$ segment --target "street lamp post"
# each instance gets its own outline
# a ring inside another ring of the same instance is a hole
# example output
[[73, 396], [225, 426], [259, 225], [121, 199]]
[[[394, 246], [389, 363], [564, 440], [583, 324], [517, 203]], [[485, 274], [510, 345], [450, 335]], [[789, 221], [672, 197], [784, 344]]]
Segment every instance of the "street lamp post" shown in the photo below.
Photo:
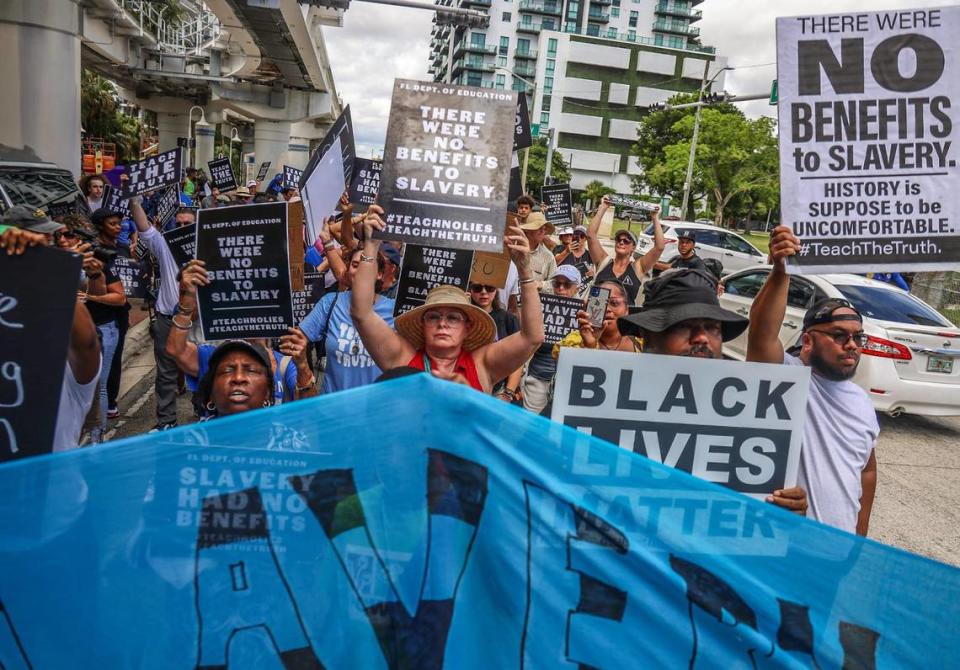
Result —
[[[187, 157], [188, 159], [192, 156], [195, 161], [196, 155], [195, 149], [191, 154], [191, 152], [193, 141], [193, 124], [192, 113], [194, 109], [200, 110], [200, 117], [199, 121], [205, 121], [203, 110], [202, 106], [193, 105], [188, 112], [188, 134]], [[186, 162], [190, 166], [194, 165], [193, 161], [189, 160]]]
[[707, 87], [713, 83], [719, 75], [725, 71], [736, 69], [731, 66], [726, 66], [717, 71], [712, 78], [708, 79], [707, 78], [711, 61], [706, 60], [695, 115], [694, 127], [685, 180], [681, 210], [681, 216], [686, 216], [692, 182], [692, 176], [694, 163], [697, 147], [702, 106], [702, 100]]
[[229, 154], [231, 169], [232, 171], [233, 167], [232, 157], [233, 151], [233, 146], [235, 142], [240, 142], [239, 131], [235, 126], [231, 126], [230, 136], [229, 143]]

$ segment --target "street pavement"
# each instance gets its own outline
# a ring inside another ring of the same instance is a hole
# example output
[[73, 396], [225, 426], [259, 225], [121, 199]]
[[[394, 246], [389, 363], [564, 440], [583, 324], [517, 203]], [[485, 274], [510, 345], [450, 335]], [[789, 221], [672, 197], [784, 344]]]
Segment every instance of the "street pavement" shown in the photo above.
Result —
[[[872, 539], [944, 562], [960, 566], [960, 498], [960, 417], [932, 418], [904, 415], [896, 419], [880, 415], [881, 433], [877, 449], [878, 463], [878, 487], [869, 534]], [[121, 416], [110, 424], [109, 440], [143, 434], [155, 425], [154, 368], [151, 342], [145, 328], [131, 329], [119, 404]], [[195, 421], [189, 394], [178, 397], [178, 412], [181, 425]]]

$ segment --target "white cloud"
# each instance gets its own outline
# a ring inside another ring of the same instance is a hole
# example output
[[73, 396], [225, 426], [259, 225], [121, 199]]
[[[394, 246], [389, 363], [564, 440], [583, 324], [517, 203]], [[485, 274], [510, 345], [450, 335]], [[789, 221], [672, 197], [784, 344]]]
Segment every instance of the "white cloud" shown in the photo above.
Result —
[[[769, 93], [772, 80], [776, 78], [776, 17], [783, 16], [829, 14], [896, 9], [915, 9], [920, 6], [925, 7], [943, 6], [955, 4], [955, 0], [923, 0], [922, 4], [903, 0], [709, 0], [698, 7], [703, 10], [704, 18], [696, 24], [701, 27], [702, 44], [716, 46], [718, 54], [728, 57], [729, 65], [740, 68], [726, 74], [725, 89], [731, 93], [741, 95]], [[776, 116], [776, 106], [770, 106], [765, 99], [741, 104], [741, 108], [749, 116]]]
[[382, 150], [385, 138], [394, 78], [430, 80], [428, 57], [432, 15], [430, 11], [357, 1], [352, 3], [344, 15], [343, 28], [324, 28], [324, 36], [337, 90], [344, 103], [350, 105], [358, 156], [369, 158], [372, 152]]

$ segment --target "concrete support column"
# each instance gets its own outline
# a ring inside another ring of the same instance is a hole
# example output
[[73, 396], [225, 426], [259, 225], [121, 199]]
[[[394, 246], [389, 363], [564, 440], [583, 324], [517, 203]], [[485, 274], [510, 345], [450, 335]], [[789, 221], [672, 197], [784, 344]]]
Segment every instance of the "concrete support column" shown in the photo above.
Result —
[[188, 116], [184, 113], [174, 113], [158, 112], [157, 116], [159, 151], [162, 152], [176, 148], [178, 138], [189, 138], [188, 125]]
[[310, 151], [310, 140], [307, 138], [291, 136], [287, 148], [287, 157], [284, 164], [295, 168], [301, 170], [305, 168], [309, 159]]
[[265, 181], [269, 181], [273, 175], [280, 171], [287, 157], [287, 150], [290, 139], [291, 122], [277, 121], [256, 120], [254, 126], [254, 150], [257, 167], [265, 161], [270, 161], [271, 166]]
[[16, 148], [29, 147], [43, 160], [51, 162], [79, 176], [81, 164], [80, 68], [79, 9], [76, 3], [59, 0], [31, 0], [22, 2], [0, 1], [0, 81], [4, 81], [4, 92], [0, 99], [0, 143]]
[[207, 163], [213, 160], [214, 156], [215, 130], [215, 126], [201, 120], [194, 125], [194, 134], [196, 141], [196, 148], [194, 152], [194, 166], [200, 169], [207, 170]]

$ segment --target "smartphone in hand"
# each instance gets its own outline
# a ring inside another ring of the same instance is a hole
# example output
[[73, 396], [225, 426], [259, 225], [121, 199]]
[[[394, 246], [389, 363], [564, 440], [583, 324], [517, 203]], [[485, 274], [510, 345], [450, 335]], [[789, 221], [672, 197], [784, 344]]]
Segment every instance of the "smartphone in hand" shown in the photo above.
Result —
[[593, 327], [597, 329], [602, 328], [604, 316], [606, 311], [607, 304], [610, 294], [610, 289], [593, 286], [590, 289], [586, 304], [586, 310], [590, 322]]

